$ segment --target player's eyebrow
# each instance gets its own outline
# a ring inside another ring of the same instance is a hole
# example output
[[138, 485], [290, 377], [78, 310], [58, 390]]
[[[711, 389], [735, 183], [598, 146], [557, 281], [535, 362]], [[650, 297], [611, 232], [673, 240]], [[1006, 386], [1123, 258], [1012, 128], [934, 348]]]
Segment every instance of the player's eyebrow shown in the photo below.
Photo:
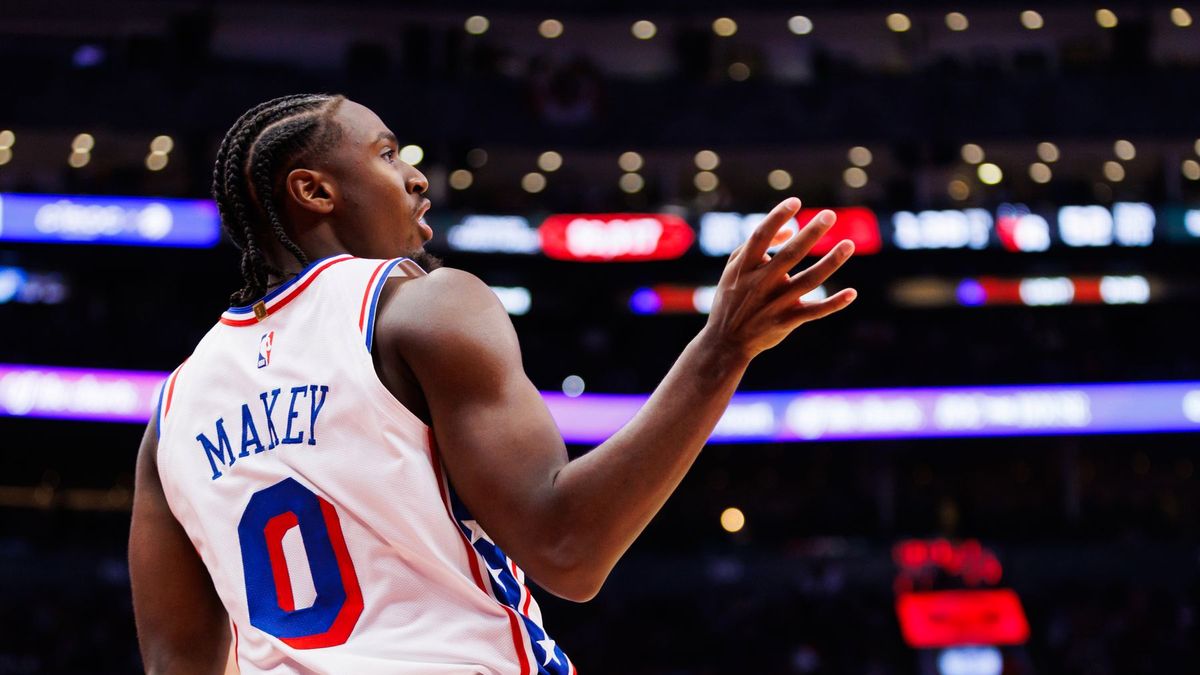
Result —
[[382, 141], [389, 141], [394, 144], [398, 144], [398, 140], [392, 132], [388, 131], [381, 131], [376, 138], [374, 142], [376, 145]]

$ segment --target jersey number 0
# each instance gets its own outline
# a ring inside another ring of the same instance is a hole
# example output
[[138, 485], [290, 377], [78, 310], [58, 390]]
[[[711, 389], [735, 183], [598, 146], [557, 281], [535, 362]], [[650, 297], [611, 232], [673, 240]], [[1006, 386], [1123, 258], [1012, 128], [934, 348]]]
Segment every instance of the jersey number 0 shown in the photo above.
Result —
[[[363, 598], [354, 567], [350, 559], [337, 513], [333, 505], [291, 477], [252, 495], [238, 525], [250, 622], [254, 626], [296, 649], [311, 649], [335, 646], [346, 642], [363, 610]], [[283, 536], [293, 527], [299, 528], [317, 597], [311, 606], [297, 609], [294, 602], [291, 581], [283, 547]]]

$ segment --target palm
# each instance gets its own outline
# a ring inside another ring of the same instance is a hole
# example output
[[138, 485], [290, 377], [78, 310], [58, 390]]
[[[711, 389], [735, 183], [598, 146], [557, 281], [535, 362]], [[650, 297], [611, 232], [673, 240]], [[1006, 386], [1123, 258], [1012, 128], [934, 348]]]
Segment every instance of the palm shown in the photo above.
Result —
[[794, 274], [790, 272], [832, 226], [836, 219], [832, 211], [823, 211], [784, 244], [774, 257], [766, 253], [783, 225], [794, 218], [800, 207], [799, 199], [789, 198], [778, 205], [768, 214], [746, 242], [732, 254], [721, 277], [709, 321], [709, 328], [717, 331], [723, 341], [751, 357], [776, 345], [803, 323], [829, 315], [848, 306], [857, 296], [856, 290], [848, 288], [820, 301], [807, 302], [799, 299], [828, 279], [853, 253], [853, 242], [842, 240], [816, 263]]

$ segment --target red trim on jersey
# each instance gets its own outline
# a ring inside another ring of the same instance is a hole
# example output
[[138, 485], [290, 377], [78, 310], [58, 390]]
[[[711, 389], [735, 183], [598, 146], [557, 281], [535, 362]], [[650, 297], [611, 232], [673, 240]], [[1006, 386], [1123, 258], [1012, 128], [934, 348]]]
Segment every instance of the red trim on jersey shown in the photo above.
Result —
[[[288, 294], [275, 301], [265, 309], [267, 316], [279, 310], [294, 299], [314, 281], [321, 272], [338, 263], [353, 259], [353, 257], [334, 258], [315, 269], [304, 281], [288, 292]], [[252, 314], [248, 319], [232, 319], [223, 315], [220, 319], [221, 323], [233, 326], [245, 326], [254, 325], [260, 321], [257, 317]]]
[[295, 605], [290, 574], [283, 549], [282, 540], [287, 531], [294, 527], [298, 526], [298, 518], [294, 512], [287, 511], [270, 519], [264, 528], [264, 533], [275, 586], [278, 606], [285, 612], [295, 611]]
[[528, 611], [532, 599], [532, 595], [525, 584], [521, 580], [521, 575], [515, 562], [510, 558], [508, 560], [514, 578], [517, 582], [523, 598], [520, 609], [522, 615], [529, 616]]
[[239, 643], [239, 634], [237, 624], [231, 621], [234, 641], [233, 654], [234, 664], [239, 674], [241, 673], [238, 651]]
[[[432, 431], [430, 431], [430, 456], [441, 497], [452, 523], [455, 522], [445, 490], [440, 463], [440, 459], [434, 446], [432, 438]], [[473, 549], [466, 537], [462, 536], [473, 578], [478, 588], [486, 592], [486, 587]], [[462, 535], [456, 523], [454, 528]]]
[[525, 595], [525, 599], [521, 608], [521, 613], [528, 617], [529, 615], [529, 609], [532, 599], [532, 594], [524, 584], [520, 584]]
[[364, 324], [368, 301], [371, 296], [371, 292], [375, 284], [375, 282], [379, 274], [390, 261], [385, 261], [374, 270], [366, 287], [361, 305], [359, 323], [358, 323], [360, 331], [364, 331]]
[[357, 576], [349, 554], [336, 510], [327, 500], [319, 496], [318, 500], [337, 562], [346, 596], [344, 604], [329, 629], [321, 634], [297, 638], [280, 638], [282, 642], [296, 649], [312, 649], [336, 646], [346, 642], [358, 621], [364, 607], [363, 597]]
[[186, 360], [181, 364], [172, 375], [168, 389], [166, 399], [164, 404], [163, 417], [164, 421], [169, 412], [172, 400], [175, 384], [184, 364]]
[[[491, 595], [484, 584], [479, 567], [476, 552], [468, 539], [462, 532], [453, 514], [447, 495], [442, 475], [442, 467], [432, 429], [428, 429], [428, 438], [431, 462], [437, 481], [440, 495], [449, 516], [464, 545], [475, 582], [480, 590]], [[521, 666], [521, 675], [532, 675], [534, 671], [531, 667], [525, 647], [522, 628], [516, 611], [498, 600], [495, 602], [505, 609], [508, 617], [513, 640], [513, 644]]]
[[511, 608], [500, 603], [504, 608], [509, 619], [510, 627], [512, 634], [514, 647], [518, 655], [521, 666], [521, 671], [522, 675], [532, 675], [533, 671], [528, 660], [523, 637], [523, 632], [516, 612]]

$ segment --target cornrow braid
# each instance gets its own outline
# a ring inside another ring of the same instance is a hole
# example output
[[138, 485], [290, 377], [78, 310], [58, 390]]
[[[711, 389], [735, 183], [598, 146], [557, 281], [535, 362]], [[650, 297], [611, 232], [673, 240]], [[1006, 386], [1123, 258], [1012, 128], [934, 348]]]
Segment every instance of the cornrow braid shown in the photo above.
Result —
[[345, 97], [325, 94], [304, 94], [277, 98], [255, 106], [242, 115], [227, 132], [219, 147], [213, 172], [212, 195], [217, 204], [223, 228], [231, 240], [242, 252], [240, 267], [243, 286], [229, 298], [232, 305], [245, 305], [266, 293], [270, 275], [283, 276], [283, 271], [268, 262], [259, 243], [261, 236], [273, 236], [303, 265], [308, 264], [308, 258], [286, 232], [275, 199], [276, 185], [283, 173], [308, 154], [324, 150], [339, 137], [340, 127], [330, 119]]

